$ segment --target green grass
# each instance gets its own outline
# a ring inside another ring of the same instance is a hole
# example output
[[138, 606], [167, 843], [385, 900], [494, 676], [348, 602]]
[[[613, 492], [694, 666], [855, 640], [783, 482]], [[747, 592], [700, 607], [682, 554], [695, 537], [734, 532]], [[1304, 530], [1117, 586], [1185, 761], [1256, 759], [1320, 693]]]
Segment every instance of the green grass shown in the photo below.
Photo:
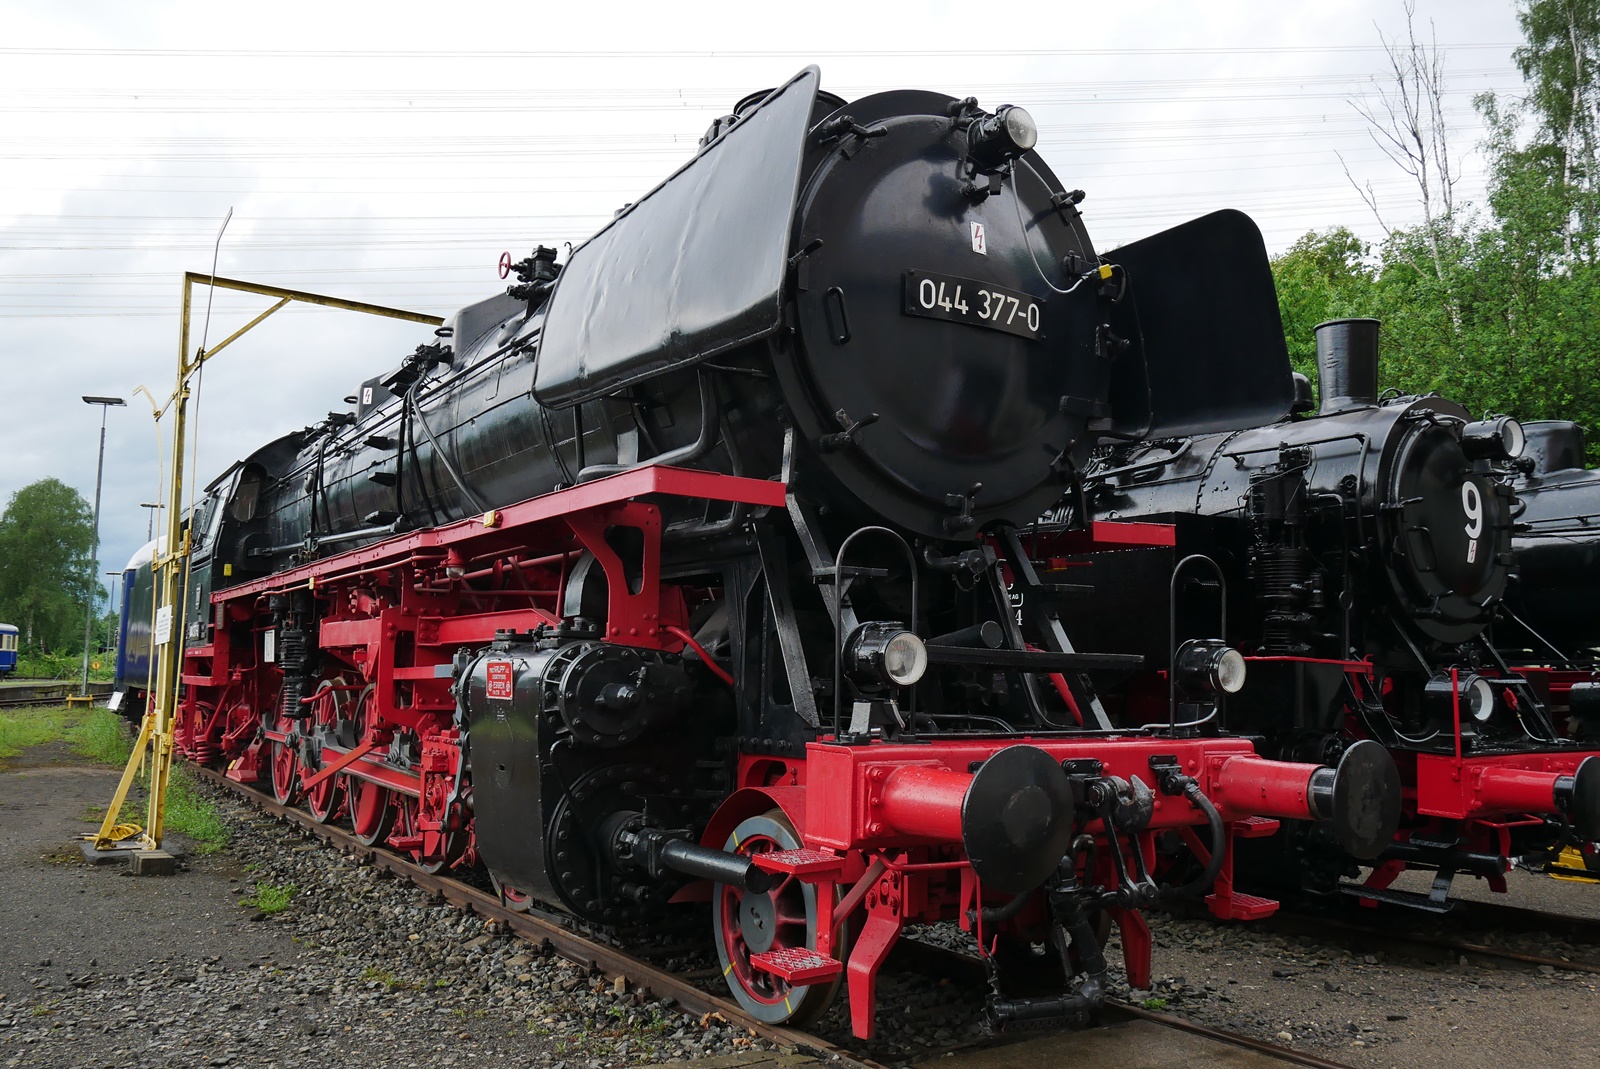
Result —
[[1161, 997], [1151, 997], [1143, 1000], [1141, 1006], [1147, 1010], [1158, 1011], [1166, 1009], [1168, 1005], [1168, 1000]]
[[[214, 806], [200, 794], [195, 780], [185, 766], [174, 764], [167, 792], [164, 825], [166, 831], [180, 833], [194, 842], [196, 853], [207, 854], [216, 852], [227, 846], [231, 839], [231, 831]], [[277, 912], [263, 908], [263, 912]]]
[[256, 908], [262, 913], [271, 915], [283, 912], [298, 889], [294, 884], [276, 885], [257, 881], [255, 894], [248, 898], [241, 900], [240, 905]]
[[17, 756], [27, 749], [57, 741], [67, 742], [76, 754], [105, 764], [122, 765], [126, 763], [132, 744], [121, 718], [106, 708], [95, 708], [87, 713], [64, 706], [18, 708], [0, 712], [0, 758]]
[[125, 765], [131, 753], [132, 742], [122, 717], [106, 708], [95, 708], [80, 722], [69, 729], [68, 736], [75, 753], [95, 761], [116, 766]]
[[13, 757], [30, 748], [63, 738], [72, 719], [67, 708], [63, 707], [27, 707], [0, 712], [0, 758]]

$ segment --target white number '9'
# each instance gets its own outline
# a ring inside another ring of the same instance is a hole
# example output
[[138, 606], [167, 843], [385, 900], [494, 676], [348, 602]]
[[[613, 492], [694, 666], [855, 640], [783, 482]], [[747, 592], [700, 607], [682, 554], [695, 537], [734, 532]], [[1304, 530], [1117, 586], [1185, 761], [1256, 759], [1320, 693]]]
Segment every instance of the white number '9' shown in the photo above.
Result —
[[1481, 492], [1474, 481], [1463, 482], [1462, 491], [1463, 509], [1467, 520], [1465, 531], [1469, 539], [1476, 540], [1482, 535], [1484, 518]]

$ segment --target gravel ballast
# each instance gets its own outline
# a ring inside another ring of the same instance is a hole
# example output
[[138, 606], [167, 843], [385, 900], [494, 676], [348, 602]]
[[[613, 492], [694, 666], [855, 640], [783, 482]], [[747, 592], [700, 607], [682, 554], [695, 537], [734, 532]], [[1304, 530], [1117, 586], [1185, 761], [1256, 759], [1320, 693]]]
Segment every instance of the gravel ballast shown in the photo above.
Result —
[[[0, 776], [0, 856], [5, 866], [0, 918], [0, 1066], [324, 1067], [331, 1064], [396, 1066], [538, 1065], [559, 1069], [597, 1069], [758, 1051], [770, 1047], [741, 1028], [645, 999], [529, 944], [305, 836], [223, 795], [216, 801], [235, 828], [235, 847], [220, 855], [190, 858], [187, 870], [167, 880], [127, 878], [121, 865], [92, 868], [79, 861], [71, 838], [88, 828], [77, 816], [110, 796], [116, 774], [97, 770], [42, 768]], [[238, 903], [256, 896], [257, 884], [296, 888], [285, 910], [270, 916]]]
[[[212, 792], [235, 831], [235, 845], [221, 855], [190, 857], [187, 869], [171, 879], [130, 879], [120, 866], [84, 866], [70, 838], [86, 830], [84, 809], [108, 799], [116, 774], [98, 769], [40, 767], [0, 776], [0, 1067], [250, 1066], [255, 1067], [518, 1065], [587, 1069], [688, 1060], [716, 1063], [769, 1049], [742, 1029], [636, 995], [339, 852], [221, 792]], [[1115, 939], [1110, 949], [1115, 995], [1215, 1027], [1286, 1045], [1364, 1069], [1502, 1069], [1512, 1059], [1553, 1069], [1600, 1064], [1600, 1008], [1595, 975], [1563, 970], [1525, 971], [1462, 963], [1432, 965], [1340, 947], [1336, 940], [1279, 936], [1255, 927], [1156, 916], [1155, 980], [1149, 990], [1127, 991]], [[879, 976], [879, 1037], [863, 1049], [886, 1064], [900, 1064], [943, 1047], [981, 1040], [978, 994], [952, 977], [888, 968]], [[280, 914], [242, 905], [259, 887], [296, 889]], [[848, 1005], [842, 997], [817, 1028], [824, 1036], [848, 1043]], [[919, 939], [968, 950], [967, 936], [948, 925], [914, 930]], [[716, 982], [702, 957], [691, 954], [678, 963]], [[1595, 889], [1570, 884], [1564, 894], [1593, 894]]]

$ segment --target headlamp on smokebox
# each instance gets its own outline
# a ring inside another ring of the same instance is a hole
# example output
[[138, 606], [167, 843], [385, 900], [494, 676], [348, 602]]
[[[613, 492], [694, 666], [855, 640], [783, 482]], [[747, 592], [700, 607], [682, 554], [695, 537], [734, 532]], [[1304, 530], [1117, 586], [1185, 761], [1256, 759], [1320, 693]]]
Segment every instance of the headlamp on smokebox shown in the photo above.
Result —
[[1437, 674], [1425, 685], [1423, 701], [1427, 711], [1437, 723], [1454, 723], [1455, 703], [1459, 703], [1460, 720], [1464, 726], [1486, 723], [1493, 715], [1496, 705], [1494, 689], [1489, 680], [1472, 672], [1458, 671], [1453, 679], [1449, 672]]
[[1500, 416], [1470, 423], [1463, 428], [1461, 441], [1463, 451], [1470, 460], [1513, 460], [1521, 456], [1526, 446], [1526, 432], [1519, 420], [1509, 416]]
[[1244, 687], [1247, 671], [1247, 665], [1242, 655], [1220, 639], [1197, 639], [1187, 641], [1180, 647], [1174, 660], [1174, 669], [1179, 687], [1188, 695], [1198, 698], [1210, 696], [1235, 694]]
[[974, 120], [968, 128], [968, 157], [982, 169], [999, 167], [1033, 149], [1038, 139], [1037, 126], [1030, 114], [1020, 107], [1007, 105], [1000, 108], [994, 115]]
[[919, 637], [899, 624], [889, 621], [871, 621], [858, 626], [846, 641], [844, 652], [844, 668], [851, 681], [862, 687], [910, 687], [921, 679], [928, 666], [928, 656], [926, 646]]

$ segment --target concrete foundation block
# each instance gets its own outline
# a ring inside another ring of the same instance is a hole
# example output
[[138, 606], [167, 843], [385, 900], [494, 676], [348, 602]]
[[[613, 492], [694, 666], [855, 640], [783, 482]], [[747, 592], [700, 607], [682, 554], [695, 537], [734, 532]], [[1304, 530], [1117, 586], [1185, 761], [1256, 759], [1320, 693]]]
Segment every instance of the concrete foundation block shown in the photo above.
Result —
[[130, 853], [129, 859], [132, 876], [170, 876], [176, 872], [177, 858], [172, 854], [163, 850], [135, 850]]

